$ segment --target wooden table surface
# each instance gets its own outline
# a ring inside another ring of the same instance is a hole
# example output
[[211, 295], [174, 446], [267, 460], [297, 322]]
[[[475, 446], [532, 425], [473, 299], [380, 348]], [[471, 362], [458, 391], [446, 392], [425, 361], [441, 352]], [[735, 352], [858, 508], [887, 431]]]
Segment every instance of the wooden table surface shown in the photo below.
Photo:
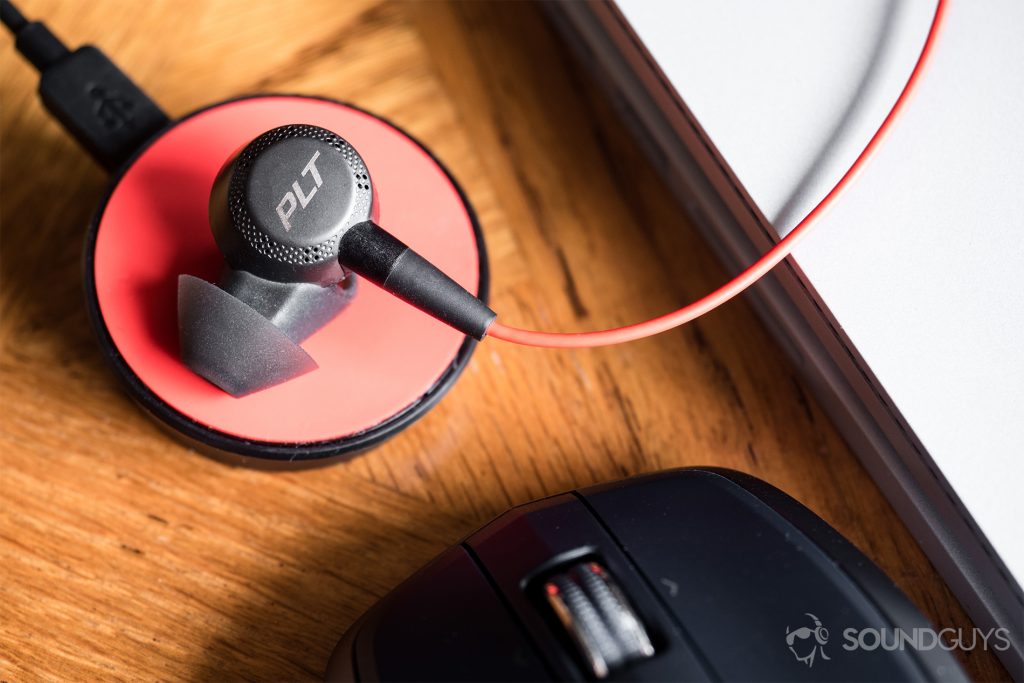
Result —
[[[531, 350], [487, 341], [451, 393], [421, 421], [385, 445], [347, 464], [292, 474], [225, 467], [176, 443], [136, 407], [105, 368], [85, 317], [79, 262], [83, 230], [105, 187], [106, 177], [45, 114], [34, 93], [37, 78], [6, 37], [0, 40], [2, 114], [0, 326], [2, 505], [0, 528], [0, 680], [83, 679], [303, 680], [319, 678], [337, 638], [365, 609], [437, 553], [509, 506], [573, 487], [664, 468], [699, 464], [730, 467], [762, 477], [808, 505], [878, 563], [937, 625], [971, 627], [961, 608], [744, 301], [738, 301], [681, 330], [626, 346], [578, 352]], [[42, 18], [71, 46], [94, 41], [122, 66], [174, 117], [217, 100], [254, 92], [300, 92], [347, 100], [391, 119], [430, 146], [462, 183], [479, 216], [490, 248], [494, 306], [506, 321], [555, 329], [585, 329], [634, 321], [685, 303], [722, 282], [727, 276], [536, 6], [524, 3], [394, 4], [369, 0], [278, 2], [167, 0], [157, 2], [21, 0], [24, 13]], [[978, 651], [962, 659], [975, 679], [1006, 677], [992, 655]]]

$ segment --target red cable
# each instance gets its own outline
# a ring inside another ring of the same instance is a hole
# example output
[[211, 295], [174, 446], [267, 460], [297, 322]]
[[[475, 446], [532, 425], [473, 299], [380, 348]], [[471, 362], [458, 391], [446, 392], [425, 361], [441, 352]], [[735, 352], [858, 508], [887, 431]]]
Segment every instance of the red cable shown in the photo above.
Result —
[[572, 333], [555, 333], [528, 330], [507, 326], [495, 320], [488, 332], [489, 336], [509, 342], [537, 347], [560, 348], [585, 348], [618, 344], [648, 337], [687, 323], [727, 302], [755, 283], [791, 253], [800, 240], [808, 234], [828, 208], [832, 206], [873, 156], [901, 113], [919, 81], [933, 51], [946, 10], [947, 0], [939, 0], [927, 37], [917, 61], [901, 93], [883, 122], [850, 168], [830, 191], [785, 238], [735, 278], [697, 301], [665, 315], [632, 325], [599, 331]]

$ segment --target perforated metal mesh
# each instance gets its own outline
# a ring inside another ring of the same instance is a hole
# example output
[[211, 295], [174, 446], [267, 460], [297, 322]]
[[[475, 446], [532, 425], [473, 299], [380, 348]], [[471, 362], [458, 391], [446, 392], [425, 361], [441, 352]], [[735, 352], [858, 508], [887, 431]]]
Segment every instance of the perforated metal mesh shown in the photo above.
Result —
[[245, 188], [252, 166], [262, 152], [279, 141], [292, 138], [308, 138], [325, 143], [341, 154], [351, 170], [356, 192], [353, 215], [369, 217], [372, 200], [371, 186], [368, 172], [360, 156], [350, 144], [331, 131], [315, 126], [300, 124], [279, 127], [265, 133], [251, 142], [239, 155], [228, 193], [228, 205], [232, 223], [250, 246], [265, 256], [285, 264], [312, 264], [336, 258], [340, 233], [318, 244], [300, 248], [283, 244], [275, 240], [257, 227], [248, 210], [245, 199]]

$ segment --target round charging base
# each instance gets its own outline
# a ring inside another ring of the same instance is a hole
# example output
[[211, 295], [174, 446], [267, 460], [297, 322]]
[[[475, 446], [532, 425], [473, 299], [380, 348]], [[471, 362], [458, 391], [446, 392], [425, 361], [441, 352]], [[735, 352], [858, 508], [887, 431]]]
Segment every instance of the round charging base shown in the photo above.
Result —
[[487, 300], [487, 262], [482, 236], [471, 206], [449, 173], [421, 144], [391, 124], [349, 105], [322, 99], [294, 96], [258, 96], [217, 104], [179, 120], [154, 138], [117, 174], [90, 227], [85, 252], [85, 284], [89, 312], [105, 355], [134, 398], [160, 421], [201, 451], [240, 464], [274, 467], [304, 467], [346, 459], [389, 438], [422, 416], [453, 384], [473, 352], [476, 343], [362, 280], [352, 305], [302, 344], [320, 368], [293, 380], [241, 398], [232, 397], [193, 373], [179, 358], [176, 299], [178, 276], [186, 273], [215, 283], [224, 264], [212, 236], [207, 215], [211, 186], [220, 167], [238, 149], [270, 128], [298, 122], [320, 126], [338, 133], [360, 151], [374, 181], [379, 200], [379, 222], [470, 291]]

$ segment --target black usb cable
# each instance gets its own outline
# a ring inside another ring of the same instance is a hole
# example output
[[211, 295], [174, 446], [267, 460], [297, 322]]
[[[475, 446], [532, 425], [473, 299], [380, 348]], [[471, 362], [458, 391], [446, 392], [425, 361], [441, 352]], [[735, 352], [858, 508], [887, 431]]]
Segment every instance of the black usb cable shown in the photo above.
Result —
[[166, 114], [100, 50], [90, 44], [71, 51], [41, 22], [27, 20], [9, 0], [0, 0], [0, 20], [14, 35], [16, 48], [40, 72], [39, 93], [46, 108], [89, 153], [94, 159], [109, 171], [117, 169], [147, 140], [169, 122]]

